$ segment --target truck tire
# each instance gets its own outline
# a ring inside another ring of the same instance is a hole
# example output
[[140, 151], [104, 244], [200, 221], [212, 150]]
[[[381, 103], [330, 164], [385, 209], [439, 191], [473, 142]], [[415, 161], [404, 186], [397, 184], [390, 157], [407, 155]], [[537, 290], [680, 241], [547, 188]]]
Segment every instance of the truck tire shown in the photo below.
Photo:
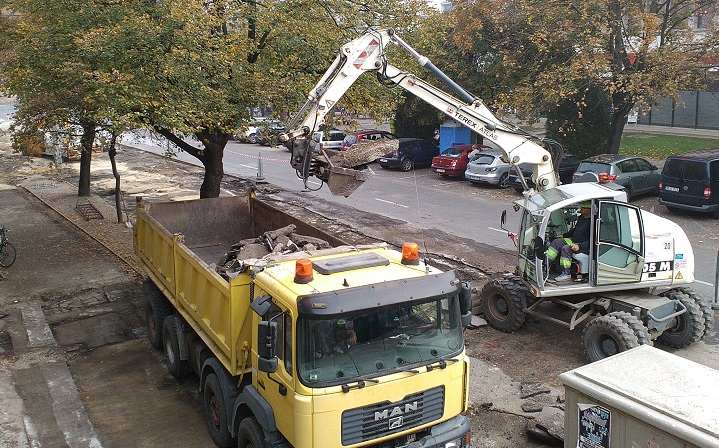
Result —
[[677, 321], [674, 327], [664, 331], [657, 340], [664, 345], [674, 348], [683, 348], [699, 341], [703, 337], [705, 330], [705, 319], [701, 307], [688, 295], [678, 290], [674, 289], [661, 294], [673, 300], [678, 300], [687, 308], [686, 312], [676, 318]]
[[713, 330], [715, 323], [715, 315], [710, 302], [704, 299], [690, 287], [685, 286], [674, 288], [674, 289], [687, 295], [698, 304], [702, 312], [705, 321], [704, 324], [705, 325], [703, 337]]
[[516, 276], [507, 277], [494, 279], [487, 283], [482, 289], [480, 293], [480, 302], [483, 314], [489, 325], [498, 330], [504, 332], [512, 332], [522, 327], [526, 320], [526, 316], [525, 311], [529, 293], [527, 289]]
[[162, 328], [165, 318], [173, 312], [173, 308], [164, 295], [148, 277], [143, 283], [145, 321], [147, 326], [148, 334], [148, 339], [151, 345], [158, 350], [163, 348], [162, 339]]
[[191, 371], [188, 360], [180, 360], [179, 338], [178, 340], [179, 317], [176, 315], [170, 315], [165, 318], [162, 328], [163, 344], [167, 367], [168, 370], [172, 376], [179, 379], [188, 375]]
[[247, 417], [240, 422], [238, 433], [238, 448], [261, 448], [265, 446], [264, 441], [264, 433], [261, 426], [259, 424], [253, 417]]
[[606, 315], [600, 316], [587, 323], [582, 333], [582, 342], [585, 348], [586, 355], [590, 362], [594, 362], [638, 346], [640, 345], [637, 336], [631, 327], [621, 318], [614, 313], [610, 313]]
[[219, 379], [215, 373], [210, 373], [206, 378], [203, 389], [203, 401], [208, 429], [212, 439], [219, 447], [228, 448], [234, 445], [234, 440], [228, 428], [228, 417], [226, 414], [226, 409], [225, 396], [222, 390]]
[[627, 312], [614, 312], [610, 314], [622, 320], [633, 332], [637, 337], [639, 345], [646, 345], [653, 346], [653, 342], [651, 338], [651, 335], [648, 329], [639, 318], [636, 317]]

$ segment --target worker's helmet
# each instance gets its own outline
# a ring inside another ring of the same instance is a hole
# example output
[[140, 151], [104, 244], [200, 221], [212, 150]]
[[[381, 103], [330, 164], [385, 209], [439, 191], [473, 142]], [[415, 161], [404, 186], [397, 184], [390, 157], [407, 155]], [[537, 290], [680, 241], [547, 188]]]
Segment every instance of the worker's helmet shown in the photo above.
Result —
[[580, 208], [591, 208], [591, 202], [589, 201], [584, 201], [586, 202], [582, 202], [579, 204]]

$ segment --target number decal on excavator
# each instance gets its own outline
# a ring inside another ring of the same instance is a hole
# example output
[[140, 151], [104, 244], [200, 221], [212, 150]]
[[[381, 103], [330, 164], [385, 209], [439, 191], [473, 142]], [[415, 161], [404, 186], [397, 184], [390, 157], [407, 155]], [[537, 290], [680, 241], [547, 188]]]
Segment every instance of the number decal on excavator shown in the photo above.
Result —
[[661, 262], [653, 262], [645, 263], [643, 267], [643, 273], [652, 272], [669, 271], [673, 270], [673, 261], [663, 261]]

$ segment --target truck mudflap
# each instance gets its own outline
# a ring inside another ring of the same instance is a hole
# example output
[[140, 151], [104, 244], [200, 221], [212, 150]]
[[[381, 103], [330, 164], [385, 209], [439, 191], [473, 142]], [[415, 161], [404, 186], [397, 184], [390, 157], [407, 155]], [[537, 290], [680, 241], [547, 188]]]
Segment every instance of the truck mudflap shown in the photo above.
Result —
[[467, 417], [463, 415], [458, 415], [451, 419], [430, 428], [427, 436], [403, 446], [400, 448], [465, 448], [470, 447], [471, 423]]

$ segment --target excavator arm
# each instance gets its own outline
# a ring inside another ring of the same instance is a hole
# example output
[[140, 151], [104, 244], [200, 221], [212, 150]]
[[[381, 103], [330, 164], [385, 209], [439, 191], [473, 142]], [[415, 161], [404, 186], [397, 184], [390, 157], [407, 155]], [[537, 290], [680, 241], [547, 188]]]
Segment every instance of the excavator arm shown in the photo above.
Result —
[[[353, 83], [366, 71], [374, 71], [383, 83], [390, 86], [399, 86], [466, 126], [500, 149], [508, 162], [515, 166], [521, 163], [530, 163], [533, 167], [533, 179], [539, 191], [556, 186], [558, 182], [554, 167], [562, 155], [561, 146], [555, 142], [543, 140], [511, 124], [498, 119], [483, 102], [465, 91], [437, 68], [425, 57], [416, 52], [391, 29], [368, 32], [343, 46], [332, 64], [319, 82], [311, 91], [305, 103], [280, 139], [292, 152], [291, 164], [303, 180], [307, 189], [307, 178], [314, 176], [327, 183], [332, 193], [348, 196], [367, 178], [366, 173], [357, 169], [369, 161], [359, 161], [357, 166], [346, 167], [336, 166], [326, 152], [318, 150], [310, 137], [314, 129], [324, 122], [325, 116]], [[412, 74], [397, 68], [387, 62], [385, 47], [391, 42], [395, 42], [407, 50], [427, 69], [457, 94], [457, 98], [433, 86]], [[518, 168], [517, 172], [525, 187], [525, 195], [530, 195], [534, 192], [529, 189]]]

